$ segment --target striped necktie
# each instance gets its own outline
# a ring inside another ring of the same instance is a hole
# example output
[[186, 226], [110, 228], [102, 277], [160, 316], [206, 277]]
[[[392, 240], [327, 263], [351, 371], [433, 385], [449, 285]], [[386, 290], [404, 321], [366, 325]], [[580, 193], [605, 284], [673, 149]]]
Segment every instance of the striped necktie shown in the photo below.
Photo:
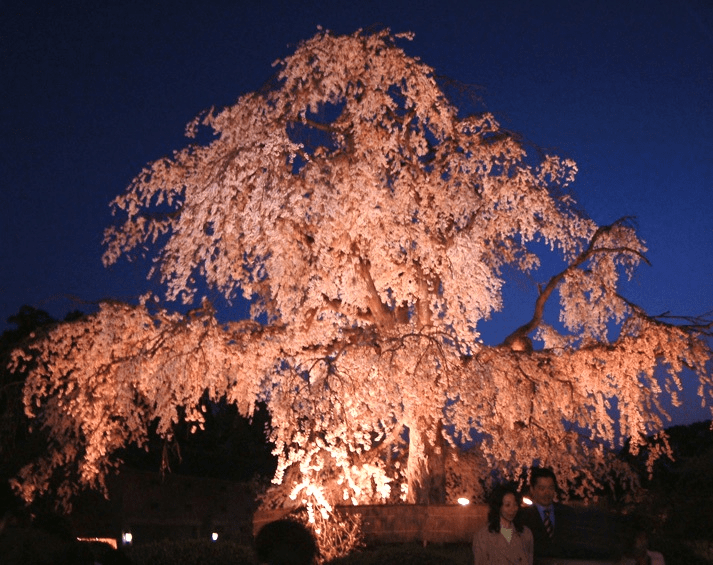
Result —
[[552, 523], [550, 519], [550, 510], [545, 508], [544, 513], [543, 523], [546, 531], [549, 538], [553, 538], [554, 531]]

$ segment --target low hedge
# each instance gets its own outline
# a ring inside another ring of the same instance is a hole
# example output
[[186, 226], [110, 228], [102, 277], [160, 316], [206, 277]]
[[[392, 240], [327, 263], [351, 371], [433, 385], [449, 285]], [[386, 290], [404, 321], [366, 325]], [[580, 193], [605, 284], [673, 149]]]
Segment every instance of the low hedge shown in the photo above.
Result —
[[[132, 565], [259, 565], [252, 549], [236, 543], [228, 542], [212, 542], [204, 540], [162, 540], [164, 541], [135, 545], [126, 549], [125, 553], [131, 559]], [[330, 561], [328, 565], [382, 565], [386, 563], [398, 563], [402, 565], [472, 565], [472, 556], [470, 547], [465, 545], [441, 546], [432, 545], [426, 547], [416, 544], [379, 546], [355, 552], [347, 556]]]
[[234, 542], [224, 541], [211, 542], [210, 540], [187, 539], [183, 540], [167, 540], [136, 545], [126, 548], [125, 553], [130, 558], [132, 565], [257, 565], [257, 561], [251, 548], [247, 548], [243, 545]]
[[402, 544], [398, 545], [391, 545], [377, 546], [373, 548], [355, 552], [347, 556], [332, 560], [328, 565], [382, 565], [386, 563], [396, 563], [402, 565], [471, 565], [473, 559], [470, 546], [465, 544], [441, 545], [431, 545], [424, 547], [418, 544]]

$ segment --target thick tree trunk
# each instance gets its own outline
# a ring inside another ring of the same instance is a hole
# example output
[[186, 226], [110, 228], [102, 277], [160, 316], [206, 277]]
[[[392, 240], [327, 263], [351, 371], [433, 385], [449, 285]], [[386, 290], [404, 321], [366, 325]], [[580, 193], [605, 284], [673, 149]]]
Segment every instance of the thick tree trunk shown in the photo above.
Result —
[[416, 423], [409, 427], [409, 454], [407, 468], [408, 492], [407, 502], [417, 504], [444, 504], [446, 499], [445, 480], [445, 441], [442, 435], [442, 421], [421, 417], [411, 421]]

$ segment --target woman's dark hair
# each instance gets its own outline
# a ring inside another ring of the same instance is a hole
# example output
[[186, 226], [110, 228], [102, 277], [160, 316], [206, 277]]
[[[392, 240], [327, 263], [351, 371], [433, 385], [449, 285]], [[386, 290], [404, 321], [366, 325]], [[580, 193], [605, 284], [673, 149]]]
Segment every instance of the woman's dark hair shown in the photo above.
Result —
[[[519, 507], [521, 503], [521, 497], [516, 488], [511, 485], [503, 485], [495, 488], [489, 499], [488, 524], [488, 531], [495, 533], [500, 533], [500, 512], [504, 498], [508, 493], [513, 495]], [[520, 511], [513, 520], [513, 524], [517, 533], [522, 533], [523, 529]]]

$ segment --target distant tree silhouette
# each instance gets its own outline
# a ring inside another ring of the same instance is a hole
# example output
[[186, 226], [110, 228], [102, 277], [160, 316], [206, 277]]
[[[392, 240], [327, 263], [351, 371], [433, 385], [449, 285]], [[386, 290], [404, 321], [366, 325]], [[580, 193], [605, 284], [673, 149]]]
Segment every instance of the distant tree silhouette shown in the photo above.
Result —
[[23, 389], [29, 370], [29, 366], [20, 371], [11, 372], [8, 368], [10, 361], [10, 354], [13, 349], [19, 347], [35, 333], [45, 330], [57, 322], [47, 312], [24, 304], [15, 315], [8, 317], [7, 322], [16, 326], [14, 329], [7, 329], [0, 336], [0, 476], [4, 482], [16, 474], [20, 468], [28, 463], [34, 458], [40, 455], [45, 446], [43, 441], [30, 434], [29, 429], [30, 420], [25, 415], [23, 399]]
[[139, 449], [134, 446], [128, 446], [120, 452], [120, 458], [128, 465], [141, 469], [237, 481], [248, 481], [256, 477], [271, 478], [275, 471], [276, 459], [271, 452], [273, 446], [266, 440], [266, 431], [269, 426], [269, 414], [264, 406], [258, 407], [250, 420], [239, 413], [236, 406], [222, 402], [214, 404], [206, 401], [207, 409], [204, 429], [190, 434], [190, 426], [183, 422], [176, 423], [171, 440], [152, 433], [148, 441], [148, 449]]

